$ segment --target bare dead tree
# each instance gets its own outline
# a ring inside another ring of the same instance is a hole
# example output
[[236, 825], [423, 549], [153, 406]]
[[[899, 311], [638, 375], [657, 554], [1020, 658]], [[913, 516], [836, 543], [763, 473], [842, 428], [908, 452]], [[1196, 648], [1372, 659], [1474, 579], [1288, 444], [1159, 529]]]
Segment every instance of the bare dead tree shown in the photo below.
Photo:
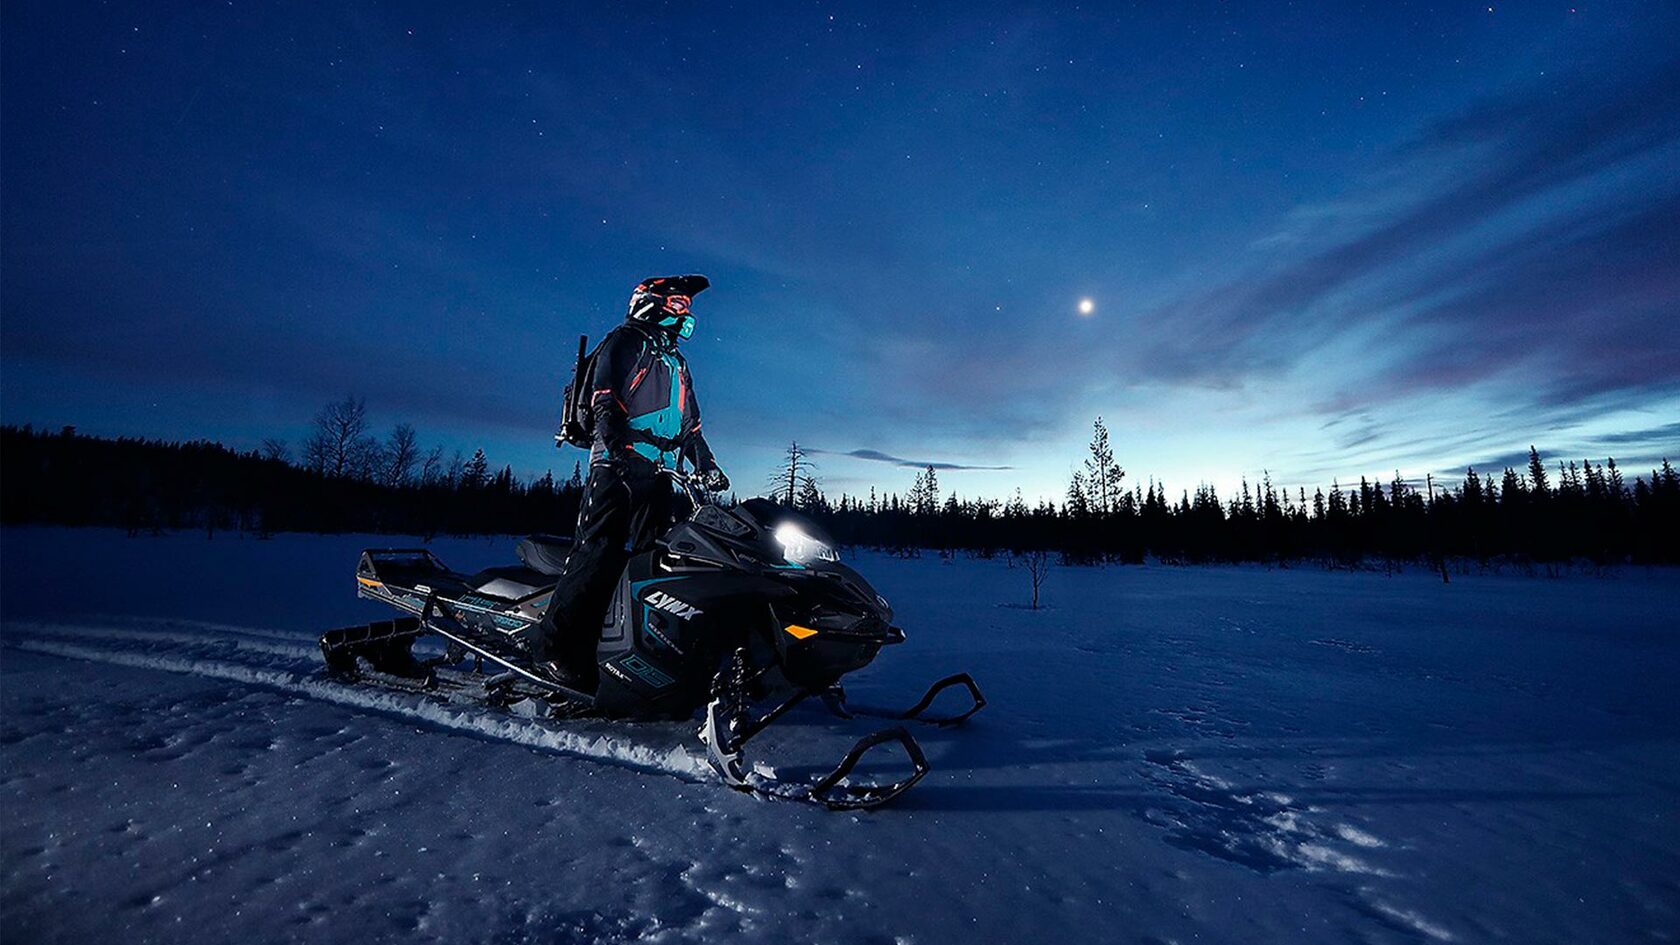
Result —
[[1032, 591], [1031, 606], [1033, 610], [1039, 609], [1041, 587], [1051, 568], [1051, 561], [1050, 554], [1043, 550], [1031, 550], [1020, 556], [1025, 566], [1029, 576]]
[[382, 452], [380, 481], [389, 486], [400, 486], [410, 481], [415, 466], [419, 460], [419, 450], [416, 431], [411, 424], [400, 423], [391, 430]]
[[771, 476], [769, 483], [772, 492], [783, 497], [783, 503], [790, 508], [795, 507], [798, 494], [803, 487], [815, 491], [819, 480], [811, 472], [817, 467], [808, 460], [806, 451], [799, 447], [797, 442], [791, 442], [785, 454], [786, 467]]
[[354, 396], [323, 407], [314, 420], [314, 429], [304, 446], [304, 465], [311, 470], [336, 478], [342, 478], [365, 474], [371, 454], [377, 449], [377, 443], [368, 435], [365, 402]]
[[284, 440], [271, 437], [263, 440], [259, 452], [264, 459], [289, 463], [291, 459], [290, 448]]
[[426, 455], [421, 463], [420, 480], [423, 484], [430, 485], [435, 483], [443, 476], [443, 446], [434, 446]]

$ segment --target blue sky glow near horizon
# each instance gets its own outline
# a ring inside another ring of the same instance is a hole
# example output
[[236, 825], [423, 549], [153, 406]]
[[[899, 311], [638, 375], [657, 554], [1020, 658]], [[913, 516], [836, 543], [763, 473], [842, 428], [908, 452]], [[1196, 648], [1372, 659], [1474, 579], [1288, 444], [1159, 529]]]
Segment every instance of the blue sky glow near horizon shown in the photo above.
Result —
[[828, 492], [903, 491], [927, 462], [961, 495], [1060, 497], [1100, 414], [1131, 483], [1156, 478], [1172, 491], [1270, 477], [1288, 487], [1521, 466], [1531, 443], [1553, 460], [1616, 457], [1630, 479], [1680, 450], [1680, 8], [1672, 4], [824, 4], [592, 6], [345, 4], [301, 14], [284, 4], [12, 3], [4, 5], [0, 74], [0, 406], [5, 422], [253, 446], [272, 435], [297, 443], [323, 402], [362, 395], [378, 426], [411, 421], [425, 442], [487, 455], [524, 473], [568, 474], [581, 453], [553, 450], [551, 435], [579, 332], [597, 337], [620, 320], [629, 288], [643, 276], [698, 271], [711, 277], [688, 350], [713, 447], [744, 492], [761, 485], [790, 439], [813, 449]]

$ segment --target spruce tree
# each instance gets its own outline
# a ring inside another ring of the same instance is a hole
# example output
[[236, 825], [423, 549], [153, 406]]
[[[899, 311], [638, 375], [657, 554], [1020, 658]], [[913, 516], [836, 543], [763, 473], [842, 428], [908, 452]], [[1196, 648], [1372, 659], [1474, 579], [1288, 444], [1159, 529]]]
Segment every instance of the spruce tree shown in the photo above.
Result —
[[1090, 510], [1090, 504], [1086, 482], [1083, 472], [1075, 471], [1072, 477], [1067, 492], [1064, 507], [1065, 512], [1069, 517], [1084, 518]]
[[489, 482], [488, 461], [483, 449], [478, 448], [462, 470], [461, 477], [461, 483], [464, 488], [473, 489], [483, 488]]
[[1523, 481], [1512, 467], [1507, 467], [1504, 472], [1500, 490], [1503, 506], [1511, 507], [1526, 495], [1526, 488]]
[[1534, 498], [1542, 501], [1549, 497], [1549, 492], [1547, 474], [1540, 456], [1535, 448], [1531, 444], [1529, 463], [1529, 469], [1530, 487]]
[[1021, 489], [1017, 486], [1013, 497], [1006, 510], [1006, 517], [1017, 522], [1025, 519], [1027, 515], [1027, 508], [1024, 502]]
[[1115, 462], [1110, 444], [1109, 431], [1100, 415], [1094, 422], [1092, 439], [1088, 447], [1089, 455], [1084, 464], [1087, 504], [1090, 510], [1099, 515], [1107, 515], [1117, 510], [1121, 482], [1126, 474]]
[[797, 499], [797, 506], [800, 510], [810, 513], [819, 513], [824, 510], [825, 504], [823, 497], [814, 479], [806, 477], [801, 484]]

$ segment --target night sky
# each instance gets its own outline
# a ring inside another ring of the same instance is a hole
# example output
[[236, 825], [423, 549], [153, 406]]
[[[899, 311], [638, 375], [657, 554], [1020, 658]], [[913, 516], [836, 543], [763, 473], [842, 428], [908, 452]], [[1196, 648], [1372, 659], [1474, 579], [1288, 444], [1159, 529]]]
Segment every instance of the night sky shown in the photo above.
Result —
[[522, 473], [569, 472], [581, 454], [551, 444], [578, 333], [597, 337], [621, 318], [630, 287], [647, 275], [700, 271], [712, 277], [688, 350], [713, 447], [740, 486], [758, 486], [789, 439], [816, 449], [828, 491], [904, 490], [924, 462], [961, 494], [1059, 496], [1100, 413], [1133, 480], [1156, 476], [1177, 490], [1263, 474], [1290, 485], [1503, 467], [1532, 443], [1555, 458], [1616, 457], [1630, 475], [1680, 451], [1680, 5], [1673, 3], [862, 4], [468, 5], [6, 2], [2, 8], [0, 393], [5, 422], [254, 446], [269, 435], [297, 442], [323, 402], [363, 395], [378, 426], [412, 421], [425, 442], [486, 452]]

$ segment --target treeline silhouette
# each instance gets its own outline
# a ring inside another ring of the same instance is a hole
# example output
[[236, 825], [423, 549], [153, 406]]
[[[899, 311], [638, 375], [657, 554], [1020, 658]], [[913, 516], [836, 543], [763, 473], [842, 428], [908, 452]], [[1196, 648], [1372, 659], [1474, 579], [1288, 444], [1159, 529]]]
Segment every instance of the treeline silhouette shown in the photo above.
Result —
[[796, 443], [788, 452], [789, 464], [772, 479], [777, 490], [827, 527], [841, 544], [876, 546], [907, 552], [919, 548], [988, 554], [1057, 551], [1065, 563], [1141, 562], [1150, 557], [1167, 562], [1280, 562], [1308, 559], [1351, 565], [1369, 560], [1426, 562], [1446, 572], [1446, 560], [1619, 563], [1680, 563], [1680, 477], [1667, 460], [1629, 485], [1614, 460], [1559, 463], [1554, 477], [1532, 446], [1526, 475], [1507, 467], [1496, 482], [1469, 468], [1461, 482], [1446, 487], [1427, 476], [1421, 489], [1397, 475], [1386, 484], [1362, 477], [1357, 486], [1332, 483], [1329, 492], [1279, 489], [1266, 477], [1255, 487], [1244, 481], [1238, 495], [1223, 500], [1211, 485], [1172, 496], [1157, 482], [1123, 488], [1125, 471], [1115, 462], [1105, 424], [1098, 417], [1087, 457], [1059, 506], [1045, 499], [1030, 507], [1017, 492], [1010, 501], [942, 496], [935, 467], [924, 469], [907, 495], [825, 497]]
[[103, 439], [77, 434], [72, 427], [51, 434], [8, 425], [0, 430], [4, 474], [0, 476], [0, 520], [8, 524], [40, 523], [123, 527], [131, 534], [174, 529], [238, 532], [264, 536], [280, 531], [401, 533], [428, 537], [439, 534], [495, 534], [568, 529], [576, 516], [582, 490], [580, 481], [556, 483], [551, 474], [524, 483], [507, 468], [493, 474], [481, 449], [469, 460], [440, 464], [423, 475], [417, 469], [400, 476], [379, 476], [365, 467], [334, 470], [295, 465], [284, 455], [264, 455], [264, 451], [239, 452], [209, 441], [178, 443], [137, 439]]
[[[1351, 565], [1366, 561], [1421, 561], [1446, 570], [1446, 560], [1680, 564], [1680, 477], [1667, 461], [1628, 484], [1614, 461], [1559, 464], [1554, 474], [1532, 448], [1526, 472], [1506, 468], [1496, 480], [1469, 469], [1462, 481], [1446, 486], [1426, 478], [1421, 488], [1398, 477], [1313, 491], [1279, 489], [1267, 478], [1225, 499], [1208, 485], [1173, 497], [1155, 481], [1127, 489], [1099, 418], [1085, 464], [1070, 482], [1064, 502], [964, 498], [942, 491], [935, 467], [924, 469], [908, 493], [827, 496], [804, 451], [793, 444], [785, 467], [772, 478], [773, 496], [812, 515], [843, 544], [878, 547], [910, 554], [920, 548], [983, 555], [1054, 552], [1066, 563], [1290, 561], [1308, 559]], [[413, 429], [400, 424], [382, 442], [368, 434], [361, 402], [348, 399], [323, 409], [298, 462], [278, 440], [246, 453], [215, 443], [101, 438], [11, 426], [0, 429], [0, 522], [119, 526], [132, 534], [169, 529], [231, 530], [263, 536], [277, 531], [378, 532], [422, 535], [570, 532], [582, 494], [581, 468], [561, 483], [550, 474], [522, 481], [506, 465], [494, 473], [481, 449], [468, 458], [419, 451]]]

